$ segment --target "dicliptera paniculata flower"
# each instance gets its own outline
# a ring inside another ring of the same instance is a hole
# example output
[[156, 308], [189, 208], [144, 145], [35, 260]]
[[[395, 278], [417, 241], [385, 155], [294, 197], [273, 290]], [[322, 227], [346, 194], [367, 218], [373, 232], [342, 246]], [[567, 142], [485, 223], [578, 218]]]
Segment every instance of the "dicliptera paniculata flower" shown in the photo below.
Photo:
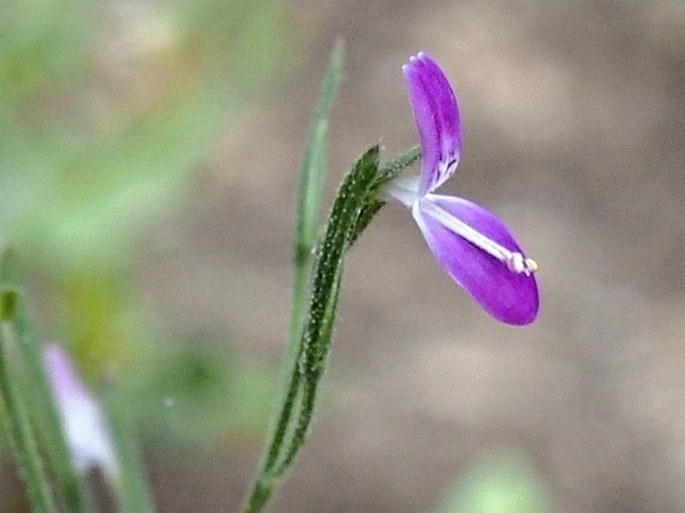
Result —
[[421, 171], [418, 177], [398, 177], [384, 186], [382, 192], [385, 197], [401, 203], [409, 208], [428, 245], [441, 267], [491, 315], [498, 320], [512, 325], [525, 325], [535, 320], [539, 306], [538, 289], [534, 274], [538, 267], [535, 261], [525, 255], [503, 222], [496, 216], [479, 205], [459, 197], [435, 194], [434, 191], [456, 171], [461, 152], [462, 134], [458, 103], [452, 88], [440, 67], [426, 53], [417, 53], [402, 68], [408, 87], [419, 135], [422, 158]]

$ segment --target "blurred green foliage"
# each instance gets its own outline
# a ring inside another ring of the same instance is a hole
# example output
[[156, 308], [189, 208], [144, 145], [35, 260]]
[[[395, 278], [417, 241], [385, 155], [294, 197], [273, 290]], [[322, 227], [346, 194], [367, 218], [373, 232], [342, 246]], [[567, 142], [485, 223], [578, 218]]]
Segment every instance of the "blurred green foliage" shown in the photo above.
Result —
[[73, 266], [75, 261], [96, 259], [104, 265], [118, 265], [130, 255], [130, 245], [143, 234], [145, 224], [170, 210], [216, 141], [219, 127], [229, 122], [246, 98], [268, 85], [287, 61], [286, 14], [280, 2], [212, 1], [167, 4], [163, 7], [133, 3], [83, 3], [75, 1], [23, 1], [4, 6], [0, 18], [0, 89], [3, 99], [0, 108], [0, 191], [0, 233], [20, 249], [20, 254], [34, 266]]
[[[93, 384], [114, 368], [148, 394], [135, 402], [142, 412], [170, 397], [178, 403], [174, 415], [189, 416], [166, 424], [171, 432], [185, 436], [196, 426], [222, 422], [225, 430], [228, 419], [214, 408], [234, 409], [240, 418], [250, 419], [249, 404], [261, 417], [263, 391], [254, 383], [271, 383], [269, 374], [241, 364], [235, 355], [208, 358], [202, 351], [185, 351], [183, 344], [169, 344], [153, 327], [164, 323], [151, 319], [141, 300], [135, 276], [136, 250], [152, 224], [177, 209], [225, 127], [236, 121], [243, 106], [257, 95], [267, 93], [292, 63], [308, 36], [299, 26], [297, 40], [286, 2], [275, 0], [218, 0], [150, 2], [88, 2], [84, 0], [18, 0], [3, 3], [0, 13], [0, 238], [14, 247], [25, 276], [31, 277], [37, 290], [47, 337], [63, 340], [80, 359]], [[250, 382], [256, 396], [242, 397], [226, 395], [227, 389]], [[162, 358], [156, 352], [162, 345], [181, 349]], [[211, 421], [200, 411], [217, 414]]]
[[437, 513], [549, 513], [553, 512], [551, 495], [544, 482], [529, 461], [522, 453], [512, 450], [487, 452], [476, 462], [457, 481], [454, 487], [443, 502]]
[[221, 446], [228, 433], [227, 426], [233, 431], [248, 433], [262, 433], [264, 422], [272, 406], [276, 385], [273, 370], [260, 363], [239, 358], [222, 343], [211, 344], [206, 341], [187, 340], [182, 351], [162, 356], [157, 363], [155, 374], [147, 383], [150, 393], [137, 401], [145, 430], [161, 439], [171, 443], [182, 441], [212, 449]]

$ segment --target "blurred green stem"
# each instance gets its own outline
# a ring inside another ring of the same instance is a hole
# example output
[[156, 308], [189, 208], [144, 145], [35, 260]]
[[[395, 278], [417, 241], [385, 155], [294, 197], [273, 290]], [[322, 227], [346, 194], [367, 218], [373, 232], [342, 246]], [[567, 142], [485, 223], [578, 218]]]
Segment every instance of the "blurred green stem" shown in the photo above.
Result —
[[119, 511], [126, 513], [155, 513], [154, 504], [143, 469], [138, 441], [135, 432], [134, 424], [126, 404], [116, 389], [105, 391], [104, 400], [112, 436], [120, 469], [120, 476], [110, 476], [110, 483], [116, 493], [119, 503]]
[[31, 322], [26, 299], [21, 289], [15, 286], [16, 279], [9, 251], [5, 250], [0, 257], [0, 293], [6, 294], [10, 290], [14, 295], [12, 316], [3, 321], [3, 333], [6, 339], [15, 340], [30, 377], [29, 383], [30, 400], [37, 419], [40, 434], [45, 443], [45, 453], [56, 482], [58, 491], [64, 500], [69, 513], [86, 513], [90, 511], [90, 501], [81, 482], [78, 478], [64, 434], [60, 417], [46, 374], [42, 359], [41, 351]]
[[[32, 428], [10, 373], [7, 360], [7, 349], [12, 338], [12, 333], [5, 321], [5, 313], [4, 311], [0, 323], [0, 392], [5, 408], [4, 415], [8, 433], [21, 473], [25, 480], [33, 511], [37, 513], [52, 513], [56, 511], [52, 496], [37, 448]], [[13, 291], [2, 291], [4, 305], [7, 294], [14, 293]]]

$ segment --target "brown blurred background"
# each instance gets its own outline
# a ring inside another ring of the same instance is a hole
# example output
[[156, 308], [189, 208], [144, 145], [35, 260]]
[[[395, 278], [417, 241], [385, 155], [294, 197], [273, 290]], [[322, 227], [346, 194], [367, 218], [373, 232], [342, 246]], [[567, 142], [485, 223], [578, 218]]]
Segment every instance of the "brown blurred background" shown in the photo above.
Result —
[[[337, 328], [324, 392], [308, 444], [270, 511], [277, 512], [391, 513], [437, 511], [455, 486], [459, 488], [482, 462], [519, 461], [549, 500], [537, 510], [563, 513], [642, 512], [677, 513], [685, 510], [685, 178], [685, 5], [681, 0], [629, 1], [296, 1], [287, 3], [288, 40], [298, 40], [296, 52], [283, 51], [282, 72], [227, 125], [177, 207], [138, 238], [135, 276], [142, 281], [145, 307], [161, 319], [168, 337], [203, 336], [268, 370], [278, 367], [288, 315], [291, 253], [297, 170], [327, 56], [336, 35], [345, 37], [347, 53], [344, 79], [330, 126], [330, 199], [340, 178], [359, 153], [380, 139], [387, 159], [416, 143], [417, 136], [400, 68], [410, 55], [424, 49], [441, 64], [459, 96], [465, 139], [460, 169], [443, 190], [477, 201], [502, 217], [540, 266], [541, 312], [535, 325], [521, 329], [498, 324], [481, 311], [438, 267], [405, 209], [389, 204], [364, 234], [348, 259]], [[246, 429], [229, 430], [208, 444], [173, 445], [145, 431], [145, 456], [159, 510], [164, 513], [234, 511], [239, 507], [260, 453], [266, 419], [263, 414]], [[448, 511], [506, 511], [463, 507]]]

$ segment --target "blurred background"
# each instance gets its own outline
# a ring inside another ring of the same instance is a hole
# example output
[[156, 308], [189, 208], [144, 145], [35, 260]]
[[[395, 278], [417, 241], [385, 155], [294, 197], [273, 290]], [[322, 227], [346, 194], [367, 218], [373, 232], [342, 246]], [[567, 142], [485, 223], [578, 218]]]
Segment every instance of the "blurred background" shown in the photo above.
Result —
[[[682, 512], [685, 508], [685, 172], [685, 4], [680, 0], [361, 1], [262, 0], [144, 1], [13, 0], [0, 7], [0, 240], [14, 246], [45, 338], [60, 340], [72, 353], [95, 391], [105, 374], [116, 368], [139, 424], [147, 472], [160, 513], [237, 511], [258, 459], [277, 378], [288, 315], [297, 170], [328, 53], [337, 35], [346, 38], [346, 70], [331, 124], [329, 198], [356, 156], [380, 139], [389, 159], [418, 140], [400, 67], [413, 52], [428, 51], [444, 68], [460, 98], [465, 140], [460, 170], [442, 190], [472, 199], [503, 217], [538, 265], [542, 304], [538, 323], [523, 329], [496, 324], [441, 272], [405, 209], [392, 205], [385, 208], [350, 253], [326, 386], [308, 445], [270, 511], [365, 513], [415, 512], [460, 513]], [[15, 467], [3, 444], [0, 512], [29, 511]]]

